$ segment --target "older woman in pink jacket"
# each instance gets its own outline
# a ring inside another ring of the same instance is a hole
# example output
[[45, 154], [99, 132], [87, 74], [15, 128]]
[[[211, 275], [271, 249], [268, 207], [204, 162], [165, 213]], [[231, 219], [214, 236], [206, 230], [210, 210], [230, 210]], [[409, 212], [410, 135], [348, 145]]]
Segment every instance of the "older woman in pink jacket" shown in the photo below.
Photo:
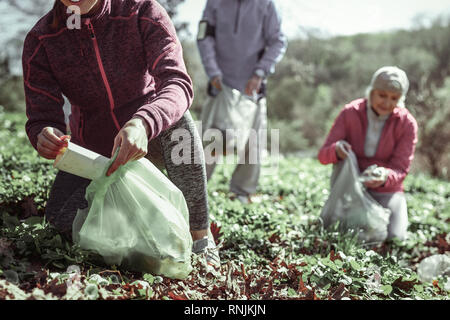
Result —
[[396, 67], [382, 67], [373, 74], [371, 83], [366, 92], [366, 98], [354, 100], [345, 106], [336, 119], [318, 155], [319, 161], [323, 164], [335, 164], [346, 158], [346, 150], [352, 150], [356, 155], [361, 173], [374, 164], [381, 168], [382, 174], [379, 178], [375, 178], [364, 183], [369, 192], [382, 206], [392, 211], [388, 227], [388, 238], [406, 239], [408, 220], [406, 199], [404, 193], [403, 181], [408, 173], [414, 156], [415, 146], [417, 142], [417, 122], [404, 105], [406, 95], [409, 85], [408, 79], [404, 71]]

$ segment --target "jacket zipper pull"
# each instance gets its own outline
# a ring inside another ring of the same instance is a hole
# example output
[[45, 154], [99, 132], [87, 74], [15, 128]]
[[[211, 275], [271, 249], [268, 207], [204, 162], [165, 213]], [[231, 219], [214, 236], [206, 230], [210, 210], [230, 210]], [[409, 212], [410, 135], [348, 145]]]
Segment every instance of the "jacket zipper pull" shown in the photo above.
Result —
[[90, 21], [90, 19], [87, 19], [86, 22], [86, 24], [90, 32], [92, 40], [93, 39], [95, 39], [95, 35], [92, 24]]

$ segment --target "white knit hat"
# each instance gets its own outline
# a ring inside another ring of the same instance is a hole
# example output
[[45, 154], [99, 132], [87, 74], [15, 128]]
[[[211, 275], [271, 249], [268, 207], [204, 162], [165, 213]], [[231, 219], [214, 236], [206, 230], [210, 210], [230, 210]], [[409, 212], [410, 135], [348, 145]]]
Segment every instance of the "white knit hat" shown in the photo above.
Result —
[[397, 105], [399, 107], [405, 107], [405, 100], [407, 92], [409, 88], [409, 81], [405, 72], [399, 68], [395, 66], [384, 66], [376, 71], [373, 76], [371, 82], [369, 86], [366, 90], [366, 97], [370, 106], [370, 96], [371, 92], [375, 89], [392, 91], [397, 92], [402, 94]]

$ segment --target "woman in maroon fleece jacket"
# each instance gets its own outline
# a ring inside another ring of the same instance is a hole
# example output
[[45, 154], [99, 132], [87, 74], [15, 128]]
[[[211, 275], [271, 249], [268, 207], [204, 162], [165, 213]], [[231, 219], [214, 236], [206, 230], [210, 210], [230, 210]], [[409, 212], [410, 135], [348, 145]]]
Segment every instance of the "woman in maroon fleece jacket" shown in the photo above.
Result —
[[417, 122], [405, 107], [404, 103], [409, 84], [406, 73], [399, 68], [390, 66], [381, 68], [373, 75], [371, 83], [366, 92], [366, 98], [353, 101], [344, 107], [336, 119], [325, 142], [319, 151], [318, 158], [322, 164], [334, 164], [346, 158], [346, 150], [352, 150], [356, 155], [361, 173], [371, 165], [377, 165], [380, 169], [381, 176], [364, 183], [371, 195], [383, 206], [392, 211], [388, 228], [388, 238], [396, 237], [403, 240], [406, 236], [408, 220], [406, 199], [404, 193], [403, 181], [408, 173], [414, 156], [415, 146], [417, 142]]
[[[172, 23], [165, 10], [155, 0], [56, 0], [53, 9], [36, 23], [25, 39], [23, 54], [23, 68], [27, 118], [26, 131], [31, 143], [40, 155], [48, 159], [54, 159], [65, 143], [61, 138], [66, 132], [63, 109], [63, 93], [71, 103], [70, 130], [72, 142], [108, 157], [120, 146], [120, 152], [107, 173], [108, 176], [121, 165], [146, 155], [157, 165], [166, 167], [169, 177], [184, 194], [189, 208], [191, 232], [194, 240], [194, 252], [203, 252], [210, 247], [215, 247], [206, 234], [209, 229], [205, 171], [201, 141], [189, 112], [193, 97], [192, 83], [184, 64], [181, 46]], [[46, 208], [46, 217], [62, 233], [69, 237], [73, 220], [78, 208], [88, 206], [84, 196], [85, 190], [90, 181], [64, 172], [58, 172]], [[171, 141], [171, 133], [176, 129], [185, 129], [192, 139], [190, 164], [175, 164], [170, 153], [178, 141]], [[72, 11], [67, 8], [72, 5], [78, 6], [81, 23], [77, 24]]]

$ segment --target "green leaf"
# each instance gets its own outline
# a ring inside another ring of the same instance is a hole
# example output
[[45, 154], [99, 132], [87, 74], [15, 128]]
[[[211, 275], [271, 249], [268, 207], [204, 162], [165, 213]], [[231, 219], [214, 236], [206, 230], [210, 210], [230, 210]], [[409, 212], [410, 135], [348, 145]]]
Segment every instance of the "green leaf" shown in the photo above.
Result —
[[64, 264], [61, 263], [56, 261], [53, 261], [52, 264], [53, 265], [58, 268], [63, 269], [65, 268]]
[[331, 283], [329, 283], [322, 288], [323, 290], [327, 290], [331, 287]]
[[342, 268], [343, 264], [343, 262], [341, 260], [337, 259], [334, 261], [334, 265], [336, 265], [339, 269]]
[[6, 227], [7, 227], [11, 229], [15, 228], [15, 227], [20, 225], [20, 222], [16, 216], [12, 216], [5, 212], [4, 212], [2, 216], [2, 219]]
[[350, 263], [351, 266], [354, 270], [359, 271], [361, 268], [360, 264], [355, 261], [356, 260], [351, 260]]
[[151, 285], [153, 284], [155, 279], [153, 275], [146, 273], [145, 275], [144, 273], [143, 279], [149, 283]]
[[23, 222], [26, 224], [30, 226], [37, 225], [41, 225], [43, 222], [43, 217], [35, 216], [33, 216], [28, 218]]
[[390, 293], [391, 293], [393, 289], [391, 285], [383, 285], [381, 288], [382, 292], [383, 290], [384, 295], [390, 295]]
[[293, 297], [297, 295], [297, 293], [294, 289], [290, 288], [288, 290], [288, 295], [289, 297]]
[[414, 285], [414, 289], [420, 293], [422, 293], [424, 290], [423, 286], [421, 285]]
[[138, 292], [140, 296], [146, 296], [146, 289], [138, 289]]

